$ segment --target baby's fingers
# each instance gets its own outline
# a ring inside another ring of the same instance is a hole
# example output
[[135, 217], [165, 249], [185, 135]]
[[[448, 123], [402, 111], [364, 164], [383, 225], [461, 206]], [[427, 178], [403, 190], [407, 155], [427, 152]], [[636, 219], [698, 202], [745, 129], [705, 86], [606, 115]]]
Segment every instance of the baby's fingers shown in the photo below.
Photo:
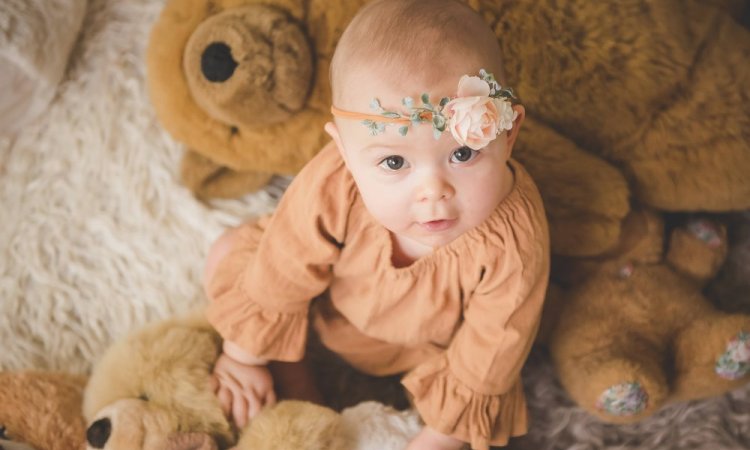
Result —
[[276, 397], [274, 389], [269, 389], [264, 398], [264, 407], [269, 407], [275, 405], [276, 401]]
[[248, 417], [251, 419], [255, 417], [260, 411], [262, 407], [261, 400], [259, 396], [253, 391], [246, 393], [246, 399], [248, 407]]
[[223, 413], [226, 417], [230, 416], [232, 401], [232, 393], [228, 388], [224, 386], [220, 386], [217, 395]]
[[232, 407], [232, 416], [236, 425], [240, 428], [242, 428], [247, 424], [248, 420], [248, 402], [241, 390], [237, 389], [238, 390], [233, 390]]

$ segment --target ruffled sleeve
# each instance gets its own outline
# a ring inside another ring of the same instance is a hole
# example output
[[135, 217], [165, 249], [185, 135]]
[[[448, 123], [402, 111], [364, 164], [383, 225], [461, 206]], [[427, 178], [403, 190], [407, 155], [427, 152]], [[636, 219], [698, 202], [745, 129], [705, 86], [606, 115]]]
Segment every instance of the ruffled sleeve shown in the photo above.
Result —
[[520, 378], [504, 394], [486, 394], [469, 387], [451, 372], [447, 357], [443, 354], [411, 371], [403, 382], [413, 397], [414, 404], [426, 424], [439, 432], [469, 443], [474, 450], [487, 450], [489, 445], [505, 446], [510, 437], [524, 434], [527, 429], [527, 411]]
[[326, 289], [332, 277], [332, 266], [337, 260], [344, 243], [348, 213], [356, 191], [355, 185], [346, 171], [336, 148], [329, 144], [295, 177], [272, 216], [258, 224], [246, 225], [250, 235], [256, 233], [257, 239], [242, 239], [244, 247], [231, 252], [218, 266], [216, 278], [209, 287], [209, 295], [212, 301], [207, 308], [207, 319], [225, 339], [234, 343], [253, 355], [265, 359], [287, 361], [300, 360], [304, 354], [308, 323], [307, 312], [311, 300]]
[[533, 343], [538, 327], [549, 274], [549, 251], [547, 229], [539, 199], [521, 197], [508, 214], [501, 217], [498, 226], [503, 248], [483, 268], [482, 279], [467, 298], [462, 322], [447, 349], [441, 354], [417, 367], [405, 376], [402, 382], [412, 395], [414, 403], [427, 425], [442, 433], [470, 443], [474, 450], [487, 450], [489, 445], [506, 445], [509, 437], [524, 434], [527, 430], [526, 406], [520, 378], [520, 372]]

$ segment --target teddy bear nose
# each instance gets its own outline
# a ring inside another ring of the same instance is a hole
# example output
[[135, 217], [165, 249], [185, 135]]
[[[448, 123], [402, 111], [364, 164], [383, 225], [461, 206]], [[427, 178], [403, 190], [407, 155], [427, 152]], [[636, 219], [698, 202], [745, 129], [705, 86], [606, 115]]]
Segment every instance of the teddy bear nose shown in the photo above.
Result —
[[86, 434], [88, 443], [93, 447], [97, 449], [103, 449], [110, 435], [111, 431], [111, 421], [107, 418], [103, 418], [94, 422], [88, 429]]
[[226, 44], [222, 42], [213, 42], [206, 47], [201, 56], [201, 70], [205, 78], [212, 82], [223, 82], [229, 79], [233, 75], [238, 64], [233, 58], [230, 47]]

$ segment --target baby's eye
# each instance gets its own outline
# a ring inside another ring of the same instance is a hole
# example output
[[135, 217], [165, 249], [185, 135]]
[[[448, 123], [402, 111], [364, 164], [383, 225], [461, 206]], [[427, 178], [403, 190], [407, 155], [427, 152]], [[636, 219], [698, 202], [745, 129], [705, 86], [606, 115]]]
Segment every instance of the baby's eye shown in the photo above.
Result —
[[394, 155], [393, 156], [389, 156], [382, 160], [379, 165], [384, 168], [391, 171], [397, 171], [404, 167], [405, 162], [403, 157]]
[[466, 146], [464, 146], [457, 149], [452, 153], [451, 158], [451, 162], [456, 163], [464, 163], [469, 161], [473, 159], [479, 152], [470, 148]]

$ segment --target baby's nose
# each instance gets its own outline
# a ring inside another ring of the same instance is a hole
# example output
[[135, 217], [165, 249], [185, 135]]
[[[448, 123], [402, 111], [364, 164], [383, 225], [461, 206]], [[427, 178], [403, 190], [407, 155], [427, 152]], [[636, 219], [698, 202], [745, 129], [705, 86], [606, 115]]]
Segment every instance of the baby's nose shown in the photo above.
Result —
[[424, 176], [420, 185], [418, 197], [420, 201], [433, 201], [446, 200], [452, 198], [455, 193], [455, 191], [451, 183], [443, 176], [441, 174], [433, 173]]

